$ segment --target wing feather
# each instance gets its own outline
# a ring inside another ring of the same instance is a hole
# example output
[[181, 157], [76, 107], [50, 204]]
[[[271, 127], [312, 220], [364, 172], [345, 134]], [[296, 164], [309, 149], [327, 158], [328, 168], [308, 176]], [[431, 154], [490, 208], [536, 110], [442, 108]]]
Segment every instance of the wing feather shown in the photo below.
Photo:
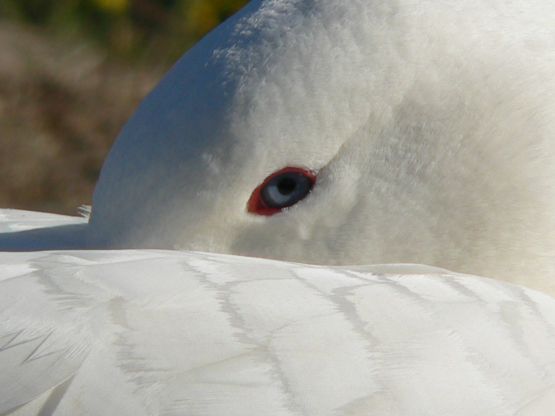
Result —
[[0, 261], [10, 266], [0, 271], [0, 413], [47, 414], [194, 415], [354, 415], [358, 414], [389, 415], [549, 415], [555, 381], [555, 300], [535, 292], [486, 279], [423, 268], [371, 268], [326, 268], [212, 254], [150, 251], [2, 253]]
[[53, 214], [20, 210], [10, 209], [0, 209], [0, 233], [17, 232], [26, 231], [34, 229], [71, 225], [87, 223], [87, 217], [76, 217]]

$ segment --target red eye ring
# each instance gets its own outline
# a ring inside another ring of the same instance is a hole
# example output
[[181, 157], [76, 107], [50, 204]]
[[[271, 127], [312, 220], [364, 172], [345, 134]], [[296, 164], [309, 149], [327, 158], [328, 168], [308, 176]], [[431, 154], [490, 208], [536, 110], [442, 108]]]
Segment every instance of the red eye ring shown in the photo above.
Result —
[[271, 207], [264, 199], [264, 190], [278, 178], [285, 175], [295, 175], [303, 178], [307, 182], [309, 187], [306, 194], [308, 194], [316, 182], [317, 176], [312, 170], [296, 167], [286, 167], [274, 173], [266, 178], [253, 192], [247, 204], [247, 210], [251, 213], [264, 216], [272, 216], [295, 204], [305, 197], [297, 199], [293, 203], [279, 207]]

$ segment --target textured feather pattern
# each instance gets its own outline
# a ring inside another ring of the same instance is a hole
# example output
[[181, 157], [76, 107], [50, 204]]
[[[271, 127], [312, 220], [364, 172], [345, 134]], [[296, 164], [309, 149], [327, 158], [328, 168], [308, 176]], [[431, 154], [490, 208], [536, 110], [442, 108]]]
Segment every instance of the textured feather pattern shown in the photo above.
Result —
[[555, 407], [555, 300], [543, 294], [491, 280], [415, 266], [386, 266], [327, 268], [249, 258], [186, 252], [156, 251], [0, 253], [0, 415], [176, 415], [215, 416], [254, 415], [493, 416], [548, 416]]

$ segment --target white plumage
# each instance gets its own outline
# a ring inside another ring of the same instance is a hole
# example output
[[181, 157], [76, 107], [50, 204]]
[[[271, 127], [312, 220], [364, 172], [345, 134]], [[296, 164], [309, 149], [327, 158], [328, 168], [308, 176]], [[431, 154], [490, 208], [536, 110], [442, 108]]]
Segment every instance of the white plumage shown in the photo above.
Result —
[[1, 254], [0, 291], [0, 415], [176, 415], [243, 416], [254, 415], [498, 416], [549, 416], [555, 405], [555, 300], [538, 293], [491, 280], [417, 266], [382, 266], [329, 268], [213, 254], [145, 250], [139, 251], [74, 251]]
[[[101, 173], [90, 220], [0, 209], [0, 251], [22, 251], [0, 254], [0, 415], [204, 415], [549, 416], [555, 408], [555, 299], [502, 281], [515, 282], [555, 294], [555, 186], [555, 3], [547, 0], [418, 0], [380, 1], [358, 0], [253, 0], [244, 10], [217, 29], [186, 55], [145, 101], [121, 133]], [[270, 218], [253, 215], [245, 209], [252, 192], [269, 175], [286, 166], [303, 167], [319, 174], [311, 194], [298, 204]], [[324, 264], [421, 263], [495, 277], [496, 281], [420, 266], [317, 266], [171, 249], [208, 251]], [[86, 251], [90, 249], [142, 248], [134, 251]]]
[[[53, 239], [46, 232], [17, 240], [0, 238], [0, 249], [113, 248], [157, 248], [207, 251], [324, 264], [419, 263], [511, 281], [555, 293], [555, 282], [549, 277], [555, 273], [555, 186], [555, 2], [548, 0], [398, 0], [256, 0], [215, 30], [184, 56], [146, 99], [123, 130], [106, 161], [95, 192], [90, 224], [57, 231]], [[262, 219], [247, 212], [246, 205], [253, 190], [270, 174], [289, 165], [317, 171], [318, 183], [307, 198], [280, 215]]]

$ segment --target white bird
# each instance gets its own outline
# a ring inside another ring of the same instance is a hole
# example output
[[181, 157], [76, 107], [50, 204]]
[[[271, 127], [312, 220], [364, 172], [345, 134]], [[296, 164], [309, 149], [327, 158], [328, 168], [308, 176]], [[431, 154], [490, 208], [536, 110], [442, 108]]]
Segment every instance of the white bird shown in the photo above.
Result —
[[[424, 0], [373, 1], [363, 0], [256, 0], [197, 44], [172, 70], [144, 102], [122, 132], [102, 169], [89, 221], [0, 210], [0, 246], [2, 251], [34, 251], [4, 254], [0, 261], [0, 414], [237, 415], [438, 415], [549, 416], [555, 406], [555, 299], [511, 284], [417, 266], [319, 267], [242, 257], [149, 249], [197, 250], [321, 264], [422, 263], [491, 277], [554, 293], [555, 213], [555, 3], [547, 0], [484, 1]], [[87, 249], [135, 248], [139, 251], [87, 251]]]
[[[189, 249], [326, 264], [421, 263], [526, 284], [555, 293], [555, 284], [544, 279], [555, 272], [555, 190], [553, 184], [555, 173], [555, 3], [550, 0], [476, 0], [322, 1], [296, 0], [256, 0], [209, 35], [179, 61], [128, 122], [107, 159], [94, 195], [91, 221], [79, 237], [74, 229], [65, 237], [34, 239], [26, 248], [115, 247]], [[308, 197], [281, 214], [265, 219], [247, 212], [245, 206], [258, 185], [287, 166], [317, 173], [317, 184]], [[18, 249], [13, 237], [0, 242], [1, 249]]]

